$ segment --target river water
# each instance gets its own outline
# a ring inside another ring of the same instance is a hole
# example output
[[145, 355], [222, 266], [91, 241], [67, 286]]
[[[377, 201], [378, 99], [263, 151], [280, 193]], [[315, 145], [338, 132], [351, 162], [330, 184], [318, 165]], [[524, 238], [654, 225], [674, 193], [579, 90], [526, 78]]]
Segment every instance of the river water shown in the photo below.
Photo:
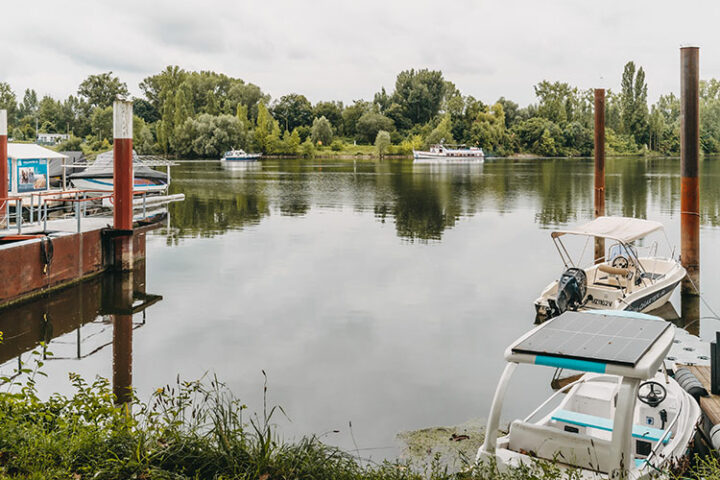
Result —
[[[164, 298], [135, 316], [132, 351], [133, 384], [142, 400], [156, 388], [177, 380], [216, 375], [255, 412], [262, 408], [263, 371], [268, 375], [268, 403], [282, 406], [288, 418], [276, 418], [285, 439], [316, 433], [327, 441], [376, 459], [397, 454], [396, 433], [436, 425], [453, 425], [486, 416], [502, 368], [504, 347], [534, 325], [533, 299], [564, 269], [550, 238], [550, 229], [592, 219], [593, 169], [592, 160], [489, 160], [483, 165], [413, 165], [410, 161], [270, 160], [229, 169], [219, 162], [187, 162], [173, 168], [172, 193], [185, 193], [186, 201], [171, 205], [168, 224], [148, 235], [144, 290]], [[54, 295], [51, 304], [36, 302], [5, 312], [1, 321], [28, 326], [40, 318], [56, 319], [54, 331], [38, 330], [56, 357], [42, 368], [49, 376], [39, 380], [41, 393], [71, 392], [66, 373], [112, 378], [112, 328], [106, 316], [91, 320], [102, 311], [93, 300], [102, 295], [101, 280]], [[679, 159], [607, 159], [607, 214], [650, 218], [665, 223], [670, 242], [679, 246]], [[702, 289], [711, 305], [720, 309], [720, 277], [712, 271], [720, 265], [720, 160], [706, 159], [702, 162]], [[527, 370], [515, 377], [503, 416], [509, 419], [527, 412], [549, 393], [550, 370]], [[4, 373], [16, 366], [18, 354], [26, 361], [39, 338], [26, 344], [7, 338], [0, 350]], [[711, 340], [720, 323], [707, 317], [699, 322], [699, 334]], [[680, 313], [680, 295], [676, 292], [672, 303]], [[704, 305], [700, 316], [712, 315]]]

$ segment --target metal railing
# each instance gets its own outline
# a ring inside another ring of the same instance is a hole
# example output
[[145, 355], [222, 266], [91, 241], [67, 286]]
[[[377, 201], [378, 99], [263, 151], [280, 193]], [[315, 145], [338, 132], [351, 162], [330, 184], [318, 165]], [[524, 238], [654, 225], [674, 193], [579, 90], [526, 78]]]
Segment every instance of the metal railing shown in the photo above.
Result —
[[13, 197], [0, 198], [0, 207], [4, 207], [4, 216], [0, 217], [0, 227], [4, 230], [10, 230], [10, 221], [13, 215], [11, 215], [9, 205], [10, 201], [15, 201], [15, 221], [18, 235], [22, 233], [22, 225], [23, 221], [22, 214], [22, 197], [12, 196]]
[[[110, 205], [114, 205], [114, 194], [105, 190], [66, 190], [62, 191], [30, 192], [28, 209], [29, 215], [29, 225], [42, 225], [43, 230], [47, 230], [48, 221], [52, 213], [68, 213], [65, 206], [58, 206], [58, 204], [72, 204], [72, 211], [77, 223], [77, 232], [82, 232], [82, 219], [88, 216], [88, 205], [92, 202], [98, 202], [108, 198]], [[14, 218], [17, 233], [21, 235], [24, 224], [23, 219], [23, 199], [28, 200], [28, 197], [12, 196], [0, 200], [0, 207], [4, 201], [8, 208], [11, 201], [15, 201], [15, 211], [12, 215], [7, 207], [5, 217], [0, 219], [0, 229], [10, 230], [11, 226], [11, 219]], [[138, 196], [142, 197], [141, 207], [133, 206], [133, 210], [140, 207], [142, 211], [141, 219], [147, 219], [148, 210], [147, 191], [133, 191], [133, 199]]]

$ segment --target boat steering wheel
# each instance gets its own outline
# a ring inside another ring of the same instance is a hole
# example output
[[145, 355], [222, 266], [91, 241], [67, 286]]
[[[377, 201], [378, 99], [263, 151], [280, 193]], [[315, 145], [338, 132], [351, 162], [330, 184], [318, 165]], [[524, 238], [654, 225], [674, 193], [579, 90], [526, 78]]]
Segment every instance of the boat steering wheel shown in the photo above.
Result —
[[628, 258], [622, 255], [619, 255], [613, 259], [611, 265], [612, 267], [616, 268], [620, 268], [627, 269], [629, 266], [629, 262]]
[[[641, 402], [651, 407], [656, 407], [662, 403], [667, 397], [667, 390], [663, 385], [655, 381], [645, 381], [639, 387], [637, 397]], [[643, 389], [649, 389], [649, 392], [643, 394]]]

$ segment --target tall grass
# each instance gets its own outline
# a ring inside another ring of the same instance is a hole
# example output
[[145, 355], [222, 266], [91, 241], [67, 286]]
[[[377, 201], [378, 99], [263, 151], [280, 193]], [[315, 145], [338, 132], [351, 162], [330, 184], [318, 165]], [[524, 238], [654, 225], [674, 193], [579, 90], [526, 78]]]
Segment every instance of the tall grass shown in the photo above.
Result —
[[[469, 461], [463, 473], [450, 473], [437, 461], [423, 467], [400, 461], [389, 461], [379, 464], [364, 461], [349, 453], [325, 444], [317, 436], [309, 436], [295, 442], [281, 442], [272, 419], [284, 413], [280, 407], [268, 407], [266, 396], [262, 414], [246, 415], [247, 408], [216, 378], [199, 381], [178, 381], [155, 391], [146, 404], [134, 398], [129, 405], [118, 407], [109, 382], [101, 377], [89, 382], [76, 375], [69, 375], [74, 394], [67, 396], [56, 394], [45, 400], [39, 398], [33, 381], [4, 380], [15, 384], [0, 393], [0, 478], [35, 479], [238, 479], [269, 480], [282, 479], [323, 480], [327, 479], [398, 480], [542, 479], [577, 478], [576, 472], [566, 472], [551, 463], [539, 463], [532, 467], [522, 467], [501, 473], [494, 465], [471, 465]], [[707, 478], [719, 478], [717, 464], [706, 463]]]

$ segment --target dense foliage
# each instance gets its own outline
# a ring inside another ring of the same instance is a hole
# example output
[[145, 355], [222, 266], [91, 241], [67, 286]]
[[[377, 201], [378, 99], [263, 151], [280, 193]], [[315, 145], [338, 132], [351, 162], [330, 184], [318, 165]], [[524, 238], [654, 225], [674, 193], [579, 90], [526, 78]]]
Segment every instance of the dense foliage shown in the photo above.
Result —
[[[338, 101], [321, 101], [314, 105], [303, 95], [294, 93], [273, 100], [256, 85], [210, 71], [186, 71], [176, 66], [168, 66], [162, 72], [145, 78], [139, 85], [144, 97], [134, 99], [136, 148], [142, 153], [167, 154], [182, 157], [217, 157], [230, 147], [283, 155], [312, 155], [319, 148], [342, 152], [348, 144], [374, 145], [380, 131], [389, 133], [391, 144], [386, 151], [391, 154], [408, 154], [413, 149], [440, 142], [482, 146], [490, 154], [507, 155], [526, 153], [544, 156], [589, 156], [593, 149], [593, 92], [563, 82], [543, 80], [533, 87], [538, 102], [524, 107], [503, 97], [490, 105], [463, 94], [437, 70], [406, 70], [398, 75], [392, 93], [383, 88], [370, 101], [358, 100], [348, 105]], [[21, 100], [6, 83], [0, 83], [0, 107], [8, 110], [11, 136], [17, 141], [33, 140], [38, 132], [69, 132], [72, 138], [60, 148], [91, 151], [106, 148], [112, 138], [111, 102], [115, 97], [128, 95], [128, 86], [110, 72], [90, 76], [80, 84], [77, 93], [61, 101], [45, 96], [39, 99], [35, 90], [26, 89]], [[643, 69], [628, 61], [622, 73], [618, 91], [608, 90], [606, 103], [607, 151], [611, 154], [673, 154], [679, 152], [680, 99], [672, 93], [661, 96], [655, 104], [648, 106], [646, 77]], [[705, 153], [720, 153], [720, 80], [701, 81], [701, 146]]]

